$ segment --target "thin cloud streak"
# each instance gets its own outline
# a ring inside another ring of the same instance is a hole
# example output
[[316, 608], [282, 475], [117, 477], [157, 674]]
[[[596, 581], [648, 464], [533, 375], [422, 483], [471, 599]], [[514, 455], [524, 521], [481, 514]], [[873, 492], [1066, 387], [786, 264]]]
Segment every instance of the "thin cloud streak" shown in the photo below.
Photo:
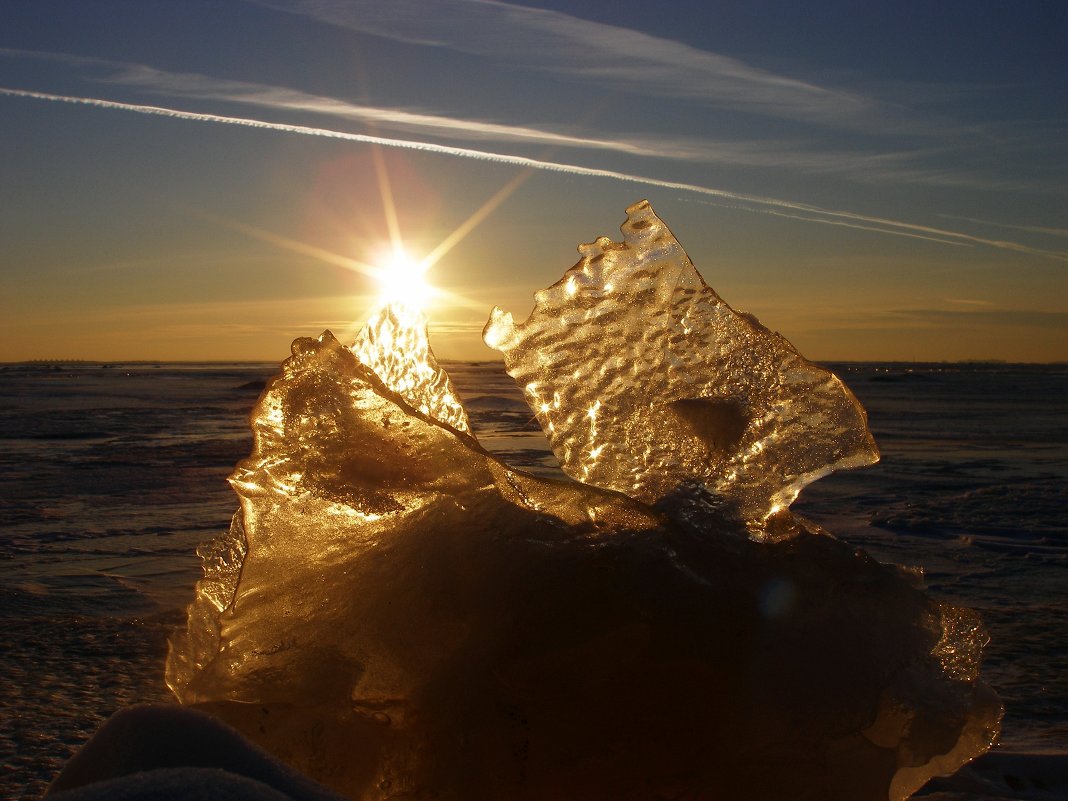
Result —
[[934, 235], [950, 237], [972, 243], [1068, 262], [1068, 253], [1035, 248], [1008, 240], [993, 240], [940, 228], [906, 223], [885, 218], [868, 216], [846, 211], [835, 211], [806, 207], [802, 204], [796, 204], [795, 208], [813, 211], [823, 214], [883, 225], [893, 226]]
[[[445, 116], [400, 108], [369, 106], [283, 87], [217, 78], [200, 74], [169, 72], [145, 65], [53, 52], [0, 48], [0, 56], [58, 62], [74, 66], [114, 70], [111, 75], [90, 79], [101, 83], [137, 89], [165, 96], [238, 103], [276, 110], [319, 114], [402, 130], [466, 139], [502, 141], [551, 146], [588, 148], [661, 158], [774, 167], [789, 166], [840, 170], [851, 154], [834, 152], [805, 154], [797, 161], [798, 142], [711, 141], [705, 138], [651, 137], [633, 136], [617, 139], [577, 136], [548, 129]], [[892, 160], [907, 154], [877, 154], [860, 157], [876, 161]]]
[[103, 79], [104, 83], [146, 90], [172, 97], [231, 102], [276, 110], [318, 114], [404, 130], [435, 134], [455, 138], [515, 142], [542, 145], [586, 148], [677, 159], [698, 159], [709, 156], [701, 140], [679, 140], [665, 149], [662, 139], [617, 140], [576, 136], [544, 129], [496, 123], [467, 118], [456, 118], [396, 108], [369, 106], [285, 88], [253, 83], [218, 79], [196, 74], [169, 73], [142, 65], [129, 65], [114, 76]]
[[445, 116], [398, 108], [370, 106], [282, 87], [221, 79], [195, 74], [165, 72], [147, 65], [117, 65], [117, 73], [100, 81], [172, 97], [236, 103], [279, 111], [310, 113], [385, 127], [393, 130], [465, 140], [490, 141], [597, 150], [646, 158], [776, 169], [793, 169], [809, 173], [831, 174], [862, 183], [918, 184], [1039, 192], [1043, 188], [1021, 183], [997, 182], [941, 169], [936, 171], [909, 165], [933, 153], [929, 150], [890, 152], [858, 152], [806, 149], [800, 141], [713, 140], [708, 138], [628, 135], [615, 138], [581, 136], [548, 129]]
[[977, 224], [1012, 230], [1017, 230], [1032, 233], [1038, 233], [1060, 238], [1068, 238], [1068, 229], [1036, 226], [1009, 224], [957, 215], [941, 214], [940, 216], [944, 218], [970, 222]]
[[340, 27], [411, 44], [431, 46], [482, 57], [541, 72], [651, 96], [681, 98], [777, 118], [799, 120], [823, 126], [836, 124], [859, 129], [885, 128], [886, 120], [878, 120], [879, 103], [855, 93], [832, 89], [751, 66], [739, 60], [629, 28], [590, 21], [554, 11], [485, 0], [439, 0], [430, 4], [416, 0], [353, 0], [349, 2], [322, 0], [253, 0], [260, 5]]
[[439, 154], [558, 173], [609, 179], [728, 199], [741, 203], [785, 209], [842, 220], [841, 224], [855, 223], [854, 227], [886, 234], [912, 236], [924, 234], [1064, 261], [1068, 261], [1068, 253], [1036, 249], [1016, 242], [985, 239], [958, 232], [838, 210], [825, 209], [807, 204], [743, 194], [681, 182], [669, 181], [608, 170], [433, 143], [365, 135], [314, 127], [187, 111], [157, 106], [126, 103], [97, 98], [62, 95], [0, 87], [0, 95], [126, 111], [154, 116], [231, 125], [263, 130], [271, 130]]
[[173, 73], [145, 65], [57, 53], [0, 48], [0, 56], [46, 60], [77, 66], [112, 70], [112, 74], [90, 80], [168, 97], [234, 103], [285, 112], [317, 114], [401, 132], [478, 142], [491, 141], [525, 145], [587, 149], [638, 157], [775, 170], [789, 169], [811, 174], [832, 175], [858, 183], [938, 186], [1063, 194], [1062, 188], [982, 178], [941, 168], [934, 171], [915, 164], [944, 153], [943, 148], [873, 152], [815, 149], [798, 140], [716, 140], [703, 137], [649, 136], [634, 134], [611, 137], [577, 135], [566, 131], [435, 114], [420, 110], [366, 105], [278, 86], [216, 78], [194, 73]]
[[771, 210], [759, 209], [764, 213], [785, 218], [845, 227], [882, 233], [892, 233], [896, 235], [935, 242], [942, 244], [960, 247], [975, 247], [970, 243], [902, 231], [890, 231], [886, 229], [868, 225], [862, 225], [841, 220], [829, 219], [823, 219]]
[[890, 313], [935, 324], [957, 327], [963, 325], [972, 324], [1061, 329], [1068, 327], [1068, 312], [1027, 309], [987, 309], [965, 310], [923, 309], [897, 309]]

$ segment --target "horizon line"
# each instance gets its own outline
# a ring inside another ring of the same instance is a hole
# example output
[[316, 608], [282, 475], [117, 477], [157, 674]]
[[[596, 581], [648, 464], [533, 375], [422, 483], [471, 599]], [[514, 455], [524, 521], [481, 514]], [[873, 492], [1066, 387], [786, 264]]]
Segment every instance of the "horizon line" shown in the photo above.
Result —
[[[263, 359], [88, 359], [33, 358], [24, 360], [0, 361], [0, 368], [36, 366], [89, 366], [108, 367], [120, 365], [145, 365], [152, 366], [177, 365], [281, 365], [282, 361]], [[1068, 359], [1041, 361], [1022, 361], [994, 358], [945, 359], [841, 359], [829, 358], [811, 359], [804, 357], [807, 361], [819, 364], [831, 363], [847, 365], [856, 364], [883, 365], [966, 365], [1033, 366], [1068, 366]], [[442, 363], [504, 364], [503, 358], [475, 359], [441, 357], [436, 360]]]

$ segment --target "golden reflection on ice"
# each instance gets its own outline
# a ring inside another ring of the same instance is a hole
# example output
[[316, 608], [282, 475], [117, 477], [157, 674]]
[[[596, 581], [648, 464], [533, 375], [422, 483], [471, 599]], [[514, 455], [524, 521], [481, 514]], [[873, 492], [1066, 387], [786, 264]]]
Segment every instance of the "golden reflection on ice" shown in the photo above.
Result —
[[362, 364], [369, 368], [391, 389], [422, 413], [465, 433], [471, 432], [468, 419], [449, 377], [438, 364], [430, 348], [425, 314], [416, 306], [394, 301], [380, 306], [357, 337], [351, 349]]
[[645, 201], [628, 208], [621, 243], [602, 237], [578, 248], [583, 258], [554, 285], [535, 294], [535, 309], [522, 324], [495, 307], [484, 331], [484, 342], [503, 353], [507, 370], [527, 391], [527, 398], [565, 472], [579, 480], [653, 503], [687, 482], [698, 481], [726, 502], [759, 539], [765, 520], [790, 505], [802, 487], [833, 470], [866, 465], [879, 459], [863, 410], [847, 388], [832, 373], [804, 359], [784, 338], [760, 325], [753, 316], [732, 310], [701, 278], [681, 246]]
[[942, 635], [933, 652], [947, 674], [960, 681], [974, 682], [978, 679], [983, 647], [988, 643], [989, 639], [981, 619], [974, 610], [963, 608], [946, 608], [942, 610], [941, 630]]
[[470, 433], [469, 421], [449, 377], [437, 362], [430, 347], [425, 310], [436, 291], [425, 278], [430, 259], [417, 260], [408, 255], [398, 240], [394, 242], [375, 272], [380, 287], [379, 304], [350, 348], [362, 364], [372, 370], [387, 386], [420, 412], [465, 433]]

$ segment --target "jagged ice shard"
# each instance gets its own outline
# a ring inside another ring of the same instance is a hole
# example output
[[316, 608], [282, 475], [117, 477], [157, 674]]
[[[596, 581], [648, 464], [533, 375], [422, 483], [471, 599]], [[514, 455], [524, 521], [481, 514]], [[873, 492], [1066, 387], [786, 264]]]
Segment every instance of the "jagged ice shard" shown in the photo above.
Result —
[[[644, 203], [631, 209], [622, 246], [600, 239], [557, 287], [542, 295], [532, 321], [516, 329], [496, 311], [486, 331], [525, 382], [543, 422], [572, 474], [604, 485], [538, 478], [510, 468], [478, 446], [454, 391], [430, 350], [422, 317], [396, 304], [380, 309], [350, 349], [329, 334], [300, 340], [251, 413], [255, 447], [230, 478], [241, 503], [228, 534], [202, 550], [205, 572], [185, 625], [171, 639], [166, 681], [180, 700], [212, 712], [299, 769], [356, 799], [462, 799], [466, 801], [610, 801], [680, 798], [761, 801], [896, 801], [986, 750], [997, 736], [1002, 705], [978, 676], [985, 635], [977, 615], [928, 598], [913, 571], [882, 565], [783, 509], [804, 482], [829, 469], [876, 458], [861, 408], [836, 378], [802, 360], [785, 341], [733, 312], [702, 283], [679, 246]], [[636, 319], [649, 341], [638, 346], [620, 326]], [[565, 335], [551, 334], [550, 306], [560, 306]], [[530, 341], [548, 349], [542, 362]]]
[[679, 243], [645, 200], [627, 209], [621, 244], [604, 237], [578, 248], [583, 258], [555, 285], [536, 294], [536, 306], [526, 323], [515, 324], [511, 315], [495, 308], [483, 336], [488, 345], [502, 351], [509, 374], [521, 385], [565, 472], [582, 482], [615, 490], [652, 504], [686, 481], [700, 481], [759, 536], [764, 519], [790, 505], [804, 486], [836, 469], [863, 466], [879, 460], [863, 408], [835, 374], [804, 359], [783, 337], [764, 328], [755, 318], [731, 309], [701, 278]]
[[386, 304], [379, 309], [358, 335], [352, 349], [361, 363], [368, 367], [391, 389], [402, 395], [407, 402], [424, 414], [466, 433], [470, 433], [470, 423], [446, 372], [440, 368], [430, 348], [427, 332], [427, 322], [422, 312], [400, 304]]

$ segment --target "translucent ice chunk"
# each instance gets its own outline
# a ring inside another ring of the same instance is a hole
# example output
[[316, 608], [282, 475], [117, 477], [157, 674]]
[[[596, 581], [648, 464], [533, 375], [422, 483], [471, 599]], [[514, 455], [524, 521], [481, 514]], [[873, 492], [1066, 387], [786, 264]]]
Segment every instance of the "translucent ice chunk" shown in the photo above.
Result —
[[[182, 700], [262, 698], [264, 675], [305, 682], [318, 673], [313, 657], [361, 641], [354, 632], [370, 623], [354, 611], [363, 588], [347, 588], [346, 568], [370, 551], [381, 550], [409, 530], [431, 527], [436, 518], [469, 515], [473, 524], [509, 530], [509, 516], [517, 507], [538, 514], [549, 509], [555, 521], [583, 536], [621, 528], [657, 526], [657, 514], [613, 493], [543, 481], [507, 469], [480, 448], [474, 438], [413, 407], [327, 331], [318, 339], [297, 339], [280, 375], [271, 381], [253, 411], [254, 453], [238, 464], [229, 480], [242, 504], [226, 537], [201, 551], [205, 569], [186, 627], [172, 638], [166, 682]], [[370, 650], [359, 659], [388, 660], [388, 652]], [[456, 518], [458, 536], [464, 525]]]
[[403, 397], [409, 404], [437, 420], [464, 432], [471, 432], [466, 413], [446, 372], [440, 368], [429, 345], [426, 319], [421, 311], [400, 303], [386, 303], [375, 312], [358, 336], [352, 348], [358, 359], [373, 370], [386, 386]]
[[679, 243], [645, 200], [627, 209], [621, 244], [604, 237], [578, 248], [583, 258], [556, 284], [536, 294], [534, 311], [523, 324], [495, 307], [483, 334], [486, 343], [503, 352], [508, 373], [521, 385], [564, 470], [575, 479], [652, 503], [691, 479], [700, 481], [758, 531], [765, 518], [789, 506], [805, 485], [836, 469], [872, 464], [879, 458], [863, 409], [836, 375], [804, 359], [783, 337], [764, 328], [753, 316], [734, 311], [702, 280]]
[[229, 534], [203, 552], [205, 572], [185, 628], [172, 637], [166, 679], [178, 698], [223, 718], [285, 761], [359, 801], [413, 799], [617, 801], [626, 798], [744, 798], [748, 801], [900, 801], [934, 773], [951, 771], [989, 746], [997, 732], [1001, 706], [976, 673], [985, 636], [975, 617], [928, 599], [909, 574], [881, 564], [783, 513], [769, 520], [766, 542], [752, 542], [738, 525], [691, 512], [706, 504], [704, 487], [690, 483], [654, 508], [610, 490], [537, 478], [509, 469], [481, 449], [473, 437], [419, 410], [327, 332], [317, 339], [301, 339], [253, 409], [254, 449], [230, 477], [241, 504]]

